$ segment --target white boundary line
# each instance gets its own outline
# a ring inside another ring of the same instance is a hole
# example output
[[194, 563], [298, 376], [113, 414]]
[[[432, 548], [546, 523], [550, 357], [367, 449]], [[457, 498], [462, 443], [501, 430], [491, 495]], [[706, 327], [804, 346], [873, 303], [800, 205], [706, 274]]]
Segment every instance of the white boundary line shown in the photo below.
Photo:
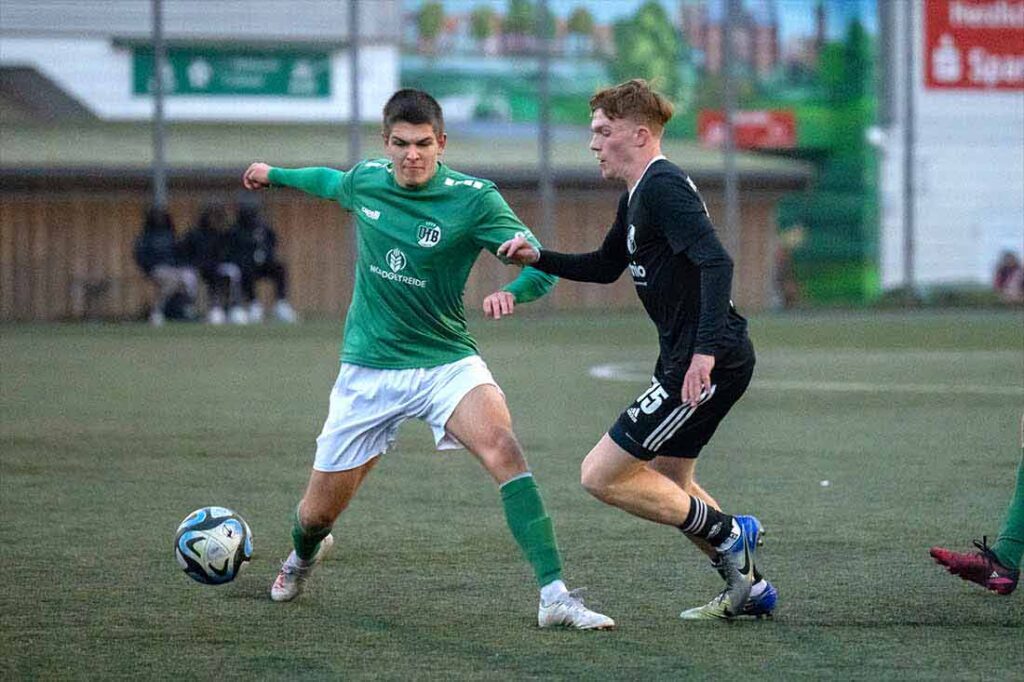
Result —
[[[939, 395], [976, 395], [1024, 397], [1024, 387], [927, 384], [880, 384], [864, 382], [837, 382], [759, 379], [755, 376], [750, 388], [783, 391], [824, 392], [839, 393], [901, 393]], [[651, 377], [649, 369], [644, 370], [636, 361], [635, 362], [611, 363], [589, 367], [588, 374], [593, 377], [606, 380], [622, 382], [640, 382], [649, 381]]]

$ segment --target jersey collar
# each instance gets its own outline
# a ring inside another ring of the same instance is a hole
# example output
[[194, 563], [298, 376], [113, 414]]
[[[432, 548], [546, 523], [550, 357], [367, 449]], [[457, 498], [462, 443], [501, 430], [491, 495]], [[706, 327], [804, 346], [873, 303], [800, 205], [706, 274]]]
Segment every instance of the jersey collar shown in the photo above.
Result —
[[654, 163], [667, 158], [663, 155], [659, 154], [650, 160], [638, 180], [629, 190], [627, 202], [631, 201], [633, 195], [649, 169]]

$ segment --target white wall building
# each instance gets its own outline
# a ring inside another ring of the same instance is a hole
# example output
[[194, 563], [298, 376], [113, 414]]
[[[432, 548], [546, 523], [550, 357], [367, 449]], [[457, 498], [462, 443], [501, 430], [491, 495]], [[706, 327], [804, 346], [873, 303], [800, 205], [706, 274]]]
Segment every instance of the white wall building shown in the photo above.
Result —
[[[347, 122], [351, 117], [351, 79], [349, 2], [342, 0], [163, 0], [164, 33], [169, 59], [179, 67], [177, 85], [171, 80], [164, 113], [170, 121]], [[0, 10], [0, 96], [12, 101], [35, 102], [40, 109], [86, 112], [103, 121], [137, 121], [150, 119], [154, 98], [138, 85], [146, 82], [141, 55], [151, 48], [152, 0], [2, 0]], [[376, 121], [386, 99], [399, 85], [400, 0], [365, 0], [359, 3], [359, 117], [365, 121]]]
[[[889, 65], [888, 98], [882, 97], [881, 234], [881, 278], [883, 289], [901, 288], [908, 280], [906, 201], [911, 201], [912, 212], [909, 268], [914, 285], [920, 289], [965, 285], [991, 285], [995, 264], [1002, 251], [1013, 250], [1024, 260], [1024, 0], [992, 0], [968, 3], [957, 0], [902, 1], [880, 0], [893, 28], [883, 59]], [[913, 96], [912, 141], [907, 147], [907, 61], [910, 65], [909, 92]], [[911, 178], [910, 192], [904, 186], [908, 164]], [[907, 14], [912, 15], [912, 28], [908, 30]], [[910, 46], [913, 60], [906, 58]], [[910, 149], [909, 165], [905, 152]]]

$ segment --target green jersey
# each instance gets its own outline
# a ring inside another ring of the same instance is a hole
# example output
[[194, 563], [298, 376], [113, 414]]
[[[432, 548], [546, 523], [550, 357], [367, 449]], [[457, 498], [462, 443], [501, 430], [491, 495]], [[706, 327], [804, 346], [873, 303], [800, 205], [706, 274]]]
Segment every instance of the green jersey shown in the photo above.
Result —
[[[342, 362], [384, 369], [426, 368], [452, 362], [479, 352], [467, 328], [462, 298], [468, 275], [482, 248], [494, 253], [500, 244], [522, 232], [539, 249], [539, 243], [513, 212], [491, 182], [455, 172], [442, 163], [429, 183], [413, 188], [404, 188], [395, 181], [390, 160], [367, 160], [344, 172], [326, 168], [286, 169], [272, 168], [269, 177], [272, 184], [292, 187], [337, 202], [354, 216], [358, 249], [353, 296], [346, 320], [341, 353]], [[557, 278], [527, 267], [506, 288], [520, 304], [538, 298], [551, 289]]]

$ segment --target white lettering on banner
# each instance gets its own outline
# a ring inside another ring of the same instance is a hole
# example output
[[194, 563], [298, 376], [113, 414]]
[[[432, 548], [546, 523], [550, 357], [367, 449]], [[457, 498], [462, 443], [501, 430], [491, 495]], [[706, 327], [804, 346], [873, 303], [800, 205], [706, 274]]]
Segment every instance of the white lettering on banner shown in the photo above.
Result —
[[997, 0], [986, 4], [968, 4], [959, 0], [955, 0], [949, 4], [949, 22], [951, 26], [977, 29], [994, 28], [1024, 29], [1024, 1]]
[[973, 47], [968, 54], [968, 61], [970, 66], [969, 75], [971, 82], [983, 84], [989, 87], [993, 87], [1001, 84], [1020, 85], [1024, 84], [1024, 56], [990, 54], [982, 47]]

